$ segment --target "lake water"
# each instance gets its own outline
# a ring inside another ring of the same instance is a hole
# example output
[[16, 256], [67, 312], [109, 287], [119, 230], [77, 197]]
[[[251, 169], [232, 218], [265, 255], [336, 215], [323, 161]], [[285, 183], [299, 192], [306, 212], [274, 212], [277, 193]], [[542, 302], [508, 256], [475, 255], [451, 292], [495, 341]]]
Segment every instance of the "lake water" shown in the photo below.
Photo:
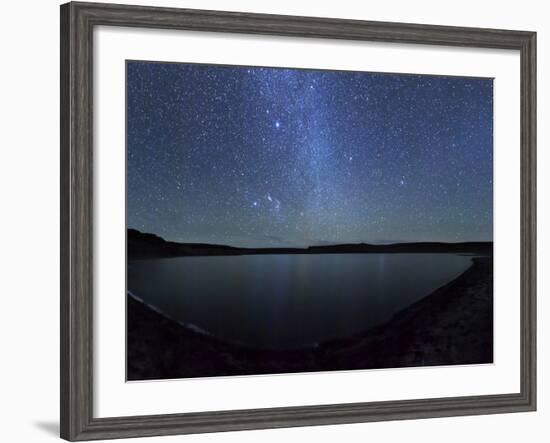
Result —
[[174, 319], [196, 327], [216, 337], [231, 342], [274, 349], [295, 348], [336, 338], [343, 338], [363, 331], [389, 319], [392, 315], [460, 275], [471, 263], [470, 257], [452, 254], [326, 254], [304, 255], [258, 255], [207, 257], [181, 257], [133, 261], [128, 263], [128, 289], [135, 295]]

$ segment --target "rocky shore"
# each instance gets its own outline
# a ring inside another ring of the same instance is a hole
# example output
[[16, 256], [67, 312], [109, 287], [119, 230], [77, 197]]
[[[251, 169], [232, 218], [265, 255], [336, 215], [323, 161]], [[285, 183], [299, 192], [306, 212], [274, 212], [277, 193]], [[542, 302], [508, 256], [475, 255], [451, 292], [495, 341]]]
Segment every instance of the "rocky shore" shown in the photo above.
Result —
[[491, 256], [473, 258], [471, 267], [454, 280], [396, 314], [388, 322], [350, 338], [323, 343], [317, 346], [298, 350], [280, 351], [254, 349], [227, 343], [179, 324], [128, 295], [127, 308], [127, 380], [136, 380], [322, 371], [337, 370], [388, 368], [419, 366], [492, 363], [493, 359], [493, 261]]

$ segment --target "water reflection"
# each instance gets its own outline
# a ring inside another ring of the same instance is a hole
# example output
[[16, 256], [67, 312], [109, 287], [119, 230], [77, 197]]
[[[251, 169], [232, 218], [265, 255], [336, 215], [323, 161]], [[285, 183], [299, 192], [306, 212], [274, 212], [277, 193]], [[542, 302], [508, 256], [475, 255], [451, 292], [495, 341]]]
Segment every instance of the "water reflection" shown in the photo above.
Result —
[[316, 255], [259, 255], [216, 257], [185, 257], [136, 261], [128, 264], [128, 288], [136, 295], [177, 320], [194, 325], [222, 339], [254, 346], [273, 348], [292, 348], [360, 332], [388, 319], [391, 315], [453, 279], [470, 265], [470, 257], [450, 254], [320, 254]]

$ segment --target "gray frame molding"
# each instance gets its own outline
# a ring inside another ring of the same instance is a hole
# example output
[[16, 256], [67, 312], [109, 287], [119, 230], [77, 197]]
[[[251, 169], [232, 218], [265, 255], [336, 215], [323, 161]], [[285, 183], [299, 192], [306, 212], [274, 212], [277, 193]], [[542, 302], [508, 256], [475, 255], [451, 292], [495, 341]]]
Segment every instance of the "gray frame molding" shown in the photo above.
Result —
[[[527, 411], [536, 410], [536, 33], [531, 32], [468, 28], [225, 12], [128, 6], [93, 3], [69, 3], [61, 6], [61, 275], [61, 437], [70, 441], [314, 425]], [[92, 303], [93, 248], [92, 233], [93, 212], [92, 137], [92, 31], [98, 25], [141, 27], [293, 36], [509, 49], [520, 50], [521, 58], [521, 320], [521, 393], [511, 394], [345, 404], [127, 417], [93, 418], [93, 342]]]

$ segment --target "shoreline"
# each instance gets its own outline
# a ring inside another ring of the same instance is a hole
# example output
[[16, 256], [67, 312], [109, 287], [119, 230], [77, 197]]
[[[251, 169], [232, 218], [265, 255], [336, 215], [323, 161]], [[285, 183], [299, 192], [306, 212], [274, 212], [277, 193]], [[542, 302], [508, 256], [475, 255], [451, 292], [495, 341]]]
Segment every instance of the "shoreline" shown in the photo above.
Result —
[[457, 364], [480, 364], [493, 363], [493, 257], [474, 257], [470, 267], [456, 278], [393, 315], [390, 320], [350, 339], [342, 340], [328, 345], [334, 353], [339, 355], [337, 367], [350, 366], [346, 361], [351, 354], [356, 355], [359, 363], [354, 369], [358, 369], [363, 361], [360, 355], [369, 355], [370, 368], [427, 366]]
[[257, 349], [226, 342], [190, 325], [179, 323], [157, 309], [146, 304], [133, 294], [127, 294], [127, 368], [128, 380], [149, 380], [156, 379], [326, 371], [335, 370], [373, 369], [435, 365], [493, 363], [492, 329], [493, 325], [492, 274], [492, 256], [474, 256], [470, 267], [453, 280], [393, 315], [388, 321], [348, 338], [331, 340], [299, 349], [287, 350]]

